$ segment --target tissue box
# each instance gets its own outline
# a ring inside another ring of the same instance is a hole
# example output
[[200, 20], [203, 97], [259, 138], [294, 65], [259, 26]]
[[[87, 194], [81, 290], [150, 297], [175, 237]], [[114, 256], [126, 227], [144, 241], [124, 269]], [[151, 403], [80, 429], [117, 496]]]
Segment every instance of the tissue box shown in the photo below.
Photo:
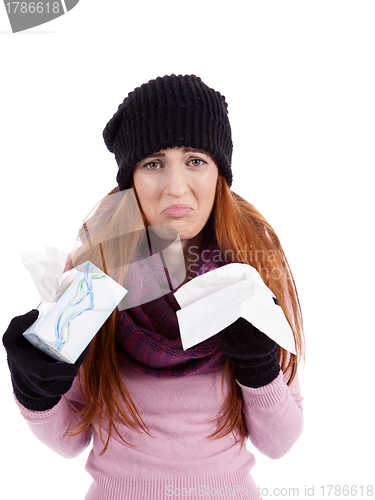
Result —
[[58, 300], [51, 303], [23, 335], [31, 343], [38, 348], [57, 360], [69, 363], [74, 363], [127, 292], [127, 290], [88, 261], [63, 274], [65, 280], [71, 282], [62, 294], [58, 294]]

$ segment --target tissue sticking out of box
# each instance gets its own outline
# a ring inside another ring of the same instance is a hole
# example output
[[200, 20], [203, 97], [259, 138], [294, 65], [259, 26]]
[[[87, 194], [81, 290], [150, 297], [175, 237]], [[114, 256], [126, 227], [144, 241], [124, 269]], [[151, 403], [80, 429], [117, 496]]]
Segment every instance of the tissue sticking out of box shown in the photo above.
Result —
[[54, 301], [63, 280], [63, 272], [68, 255], [68, 253], [55, 247], [47, 246], [44, 251], [30, 252], [21, 255], [22, 263], [28, 270], [40, 294], [40, 300], [42, 304], [41, 311], [50, 303]]

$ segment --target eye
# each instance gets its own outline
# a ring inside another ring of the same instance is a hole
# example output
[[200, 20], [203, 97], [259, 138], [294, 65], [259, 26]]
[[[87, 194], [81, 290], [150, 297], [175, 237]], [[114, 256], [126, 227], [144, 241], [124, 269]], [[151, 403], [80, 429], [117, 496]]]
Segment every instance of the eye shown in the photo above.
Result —
[[149, 162], [144, 165], [144, 168], [146, 168], [150, 170], [155, 170], [159, 169], [157, 167], [161, 165], [160, 162], [154, 161], [150, 162]]
[[191, 164], [191, 166], [197, 167], [202, 165], [203, 164], [207, 162], [199, 158], [195, 158], [190, 160], [189, 160], [188, 164]]

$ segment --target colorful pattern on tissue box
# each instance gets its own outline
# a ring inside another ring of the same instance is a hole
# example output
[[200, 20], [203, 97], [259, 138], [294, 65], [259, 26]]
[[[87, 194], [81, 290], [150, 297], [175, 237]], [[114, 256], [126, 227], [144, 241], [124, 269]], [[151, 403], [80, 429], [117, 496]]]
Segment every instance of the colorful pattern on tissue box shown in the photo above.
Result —
[[66, 290], [56, 302], [52, 302], [24, 334], [25, 338], [38, 348], [57, 360], [70, 363], [74, 363], [127, 292], [127, 290], [88, 261], [63, 274], [65, 279], [73, 280]]

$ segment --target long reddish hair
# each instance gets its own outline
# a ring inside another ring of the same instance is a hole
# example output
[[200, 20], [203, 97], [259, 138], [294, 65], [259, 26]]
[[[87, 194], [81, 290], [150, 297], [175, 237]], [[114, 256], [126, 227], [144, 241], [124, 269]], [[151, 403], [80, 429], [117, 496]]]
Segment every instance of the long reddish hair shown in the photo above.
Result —
[[[253, 266], [260, 274], [264, 282], [276, 296], [293, 331], [297, 356], [279, 347], [278, 358], [282, 371], [289, 374], [287, 383], [290, 384], [295, 376], [299, 361], [304, 357], [303, 323], [299, 300], [294, 280], [285, 255], [276, 233], [255, 207], [229, 189], [224, 177], [219, 175], [216, 190], [215, 201], [210, 219], [220, 251], [233, 262], [243, 263]], [[78, 379], [86, 404], [82, 410], [76, 410], [82, 418], [79, 425], [71, 429], [70, 435], [76, 435], [89, 429], [93, 422], [98, 418], [99, 431], [104, 447], [102, 454], [107, 450], [113, 431], [128, 445], [135, 446], [123, 439], [118, 429], [119, 422], [139, 433], [142, 431], [151, 436], [129, 393], [121, 376], [116, 350], [116, 328], [118, 316], [118, 308], [116, 308], [91, 342], [90, 350], [79, 372]], [[248, 435], [242, 411], [243, 402], [241, 389], [236, 382], [234, 366], [226, 359], [222, 379], [222, 392], [227, 373], [229, 373], [229, 390], [221, 413], [211, 420], [215, 421], [223, 418], [221, 428], [206, 438], [218, 438], [226, 436], [231, 432], [236, 433], [241, 441], [241, 448], [245, 443]], [[100, 217], [105, 201], [101, 203], [95, 213], [99, 222], [98, 241], [106, 241], [106, 234], [121, 223], [121, 218], [124, 213], [123, 204], [127, 201], [123, 199], [104, 219]], [[96, 265], [102, 268], [99, 254], [93, 255], [84, 243], [75, 255], [71, 265], [75, 265], [88, 259]], [[133, 242], [127, 246], [127, 252], [134, 252], [138, 241], [135, 235]], [[103, 438], [102, 427], [105, 421], [108, 429], [107, 439]], [[137, 199], [143, 221], [145, 221], [141, 207]], [[115, 188], [110, 194], [116, 193], [119, 189]], [[95, 240], [91, 245], [91, 249], [95, 247]]]

